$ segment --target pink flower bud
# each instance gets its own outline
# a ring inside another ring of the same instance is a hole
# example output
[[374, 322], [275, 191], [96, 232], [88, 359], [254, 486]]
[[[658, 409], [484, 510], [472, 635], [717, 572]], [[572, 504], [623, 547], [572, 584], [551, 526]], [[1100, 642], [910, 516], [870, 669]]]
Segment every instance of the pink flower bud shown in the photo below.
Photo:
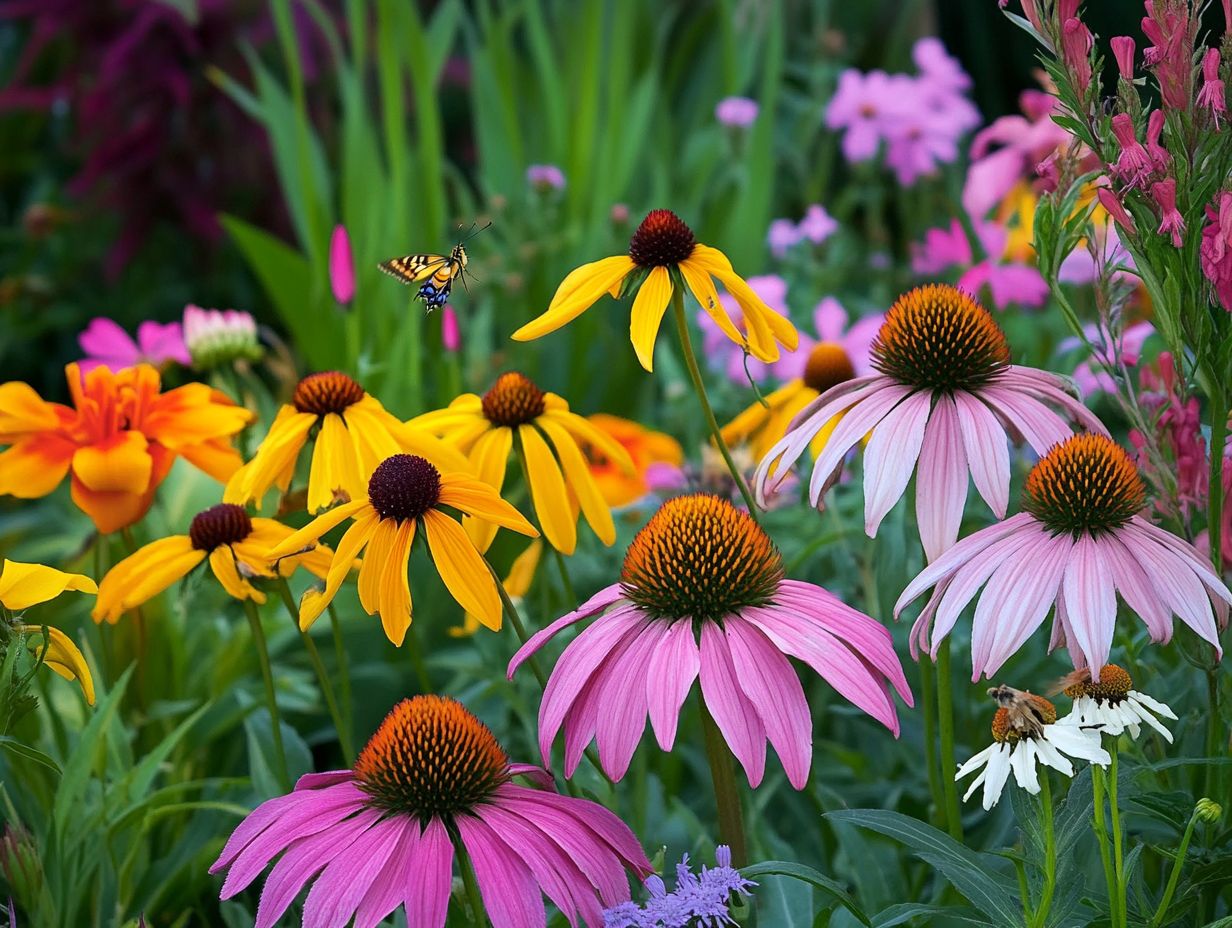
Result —
[[348, 234], [344, 226], [339, 225], [334, 228], [331, 236], [329, 256], [329, 272], [331, 287], [335, 300], [341, 304], [349, 304], [354, 297], [355, 291], [355, 283], [354, 266]]
[[457, 316], [452, 306], [448, 303], [444, 305], [441, 317], [441, 334], [443, 346], [449, 353], [457, 353], [461, 346], [461, 336]]
[[1167, 170], [1171, 157], [1167, 150], [1159, 143], [1166, 120], [1163, 110], [1157, 109], [1149, 114], [1146, 135], [1146, 151], [1155, 169], [1161, 173]]
[[1091, 82], [1092, 74], [1090, 59], [1090, 52], [1093, 46], [1093, 38], [1088, 28], [1076, 16], [1065, 19], [1062, 31], [1062, 56], [1072, 79], [1080, 95], [1085, 94]]
[[1220, 51], [1215, 48], [1209, 48], [1205, 54], [1202, 64], [1204, 83], [1198, 94], [1197, 103], [1199, 108], [1209, 108], [1216, 128], [1220, 129], [1220, 119], [1226, 112], [1226, 101], [1224, 83], [1219, 77], [1220, 65]]
[[1117, 36], [1110, 39], [1110, 43], [1118, 68], [1121, 77], [1128, 81], [1133, 81], [1135, 47], [1135, 40], [1129, 36]]
[[1097, 191], [1097, 199], [1101, 205], [1126, 232], [1133, 233], [1135, 229], [1134, 221], [1115, 194], [1109, 187], [1100, 187]]

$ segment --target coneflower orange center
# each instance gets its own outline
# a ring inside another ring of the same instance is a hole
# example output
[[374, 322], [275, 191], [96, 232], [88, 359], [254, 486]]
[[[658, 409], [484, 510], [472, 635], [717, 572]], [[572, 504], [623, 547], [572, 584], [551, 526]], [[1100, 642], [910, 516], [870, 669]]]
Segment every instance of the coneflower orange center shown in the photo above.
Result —
[[369, 480], [368, 491], [370, 503], [382, 519], [391, 519], [400, 523], [409, 519], [417, 519], [439, 503], [441, 490], [441, 477], [438, 469], [423, 457], [409, 454], [394, 454], [378, 465]]
[[985, 308], [971, 297], [951, 285], [933, 284], [916, 288], [900, 296], [888, 312], [871, 348], [873, 367], [902, 383], [920, 388], [947, 392], [975, 390], [990, 383], [1010, 362], [1009, 346], [1002, 331]]
[[432, 695], [421, 695], [401, 701], [392, 709], [361, 752], [353, 769], [359, 785], [371, 798], [373, 804], [388, 811], [417, 817], [424, 822], [433, 817], [444, 818], [468, 811], [486, 799], [508, 779], [508, 757], [490, 730], [460, 703], [451, 698]]
[[807, 387], [823, 394], [832, 387], [852, 379], [855, 375], [854, 366], [845, 348], [838, 343], [822, 341], [815, 345], [809, 353], [802, 379]]
[[1122, 526], [1145, 505], [1146, 497], [1144, 484], [1135, 465], [1123, 449], [1108, 437], [1088, 433], [1074, 435], [1053, 447], [1033, 468], [1026, 479], [1023, 507], [1056, 534], [1069, 533], [1075, 536], [1112, 531]]
[[229, 503], [220, 503], [197, 514], [190, 523], [189, 536], [192, 546], [198, 550], [209, 552], [220, 546], [238, 543], [248, 537], [253, 528], [250, 516], [242, 506]]
[[492, 386], [482, 398], [482, 410], [485, 417], [495, 425], [512, 427], [531, 422], [545, 411], [545, 394], [535, 383], [519, 372], [511, 371], [500, 375]]
[[[1031, 731], [1025, 730], [1015, 720], [1015, 715], [1009, 708], [1001, 707], [995, 712], [991, 727], [992, 736], [996, 742], [1013, 744], [1031, 735]], [[1029, 693], [1023, 693], [1020, 697], [1030, 703], [1029, 709], [1036, 721], [1043, 725], [1056, 723], [1057, 718], [1056, 707], [1046, 698]]]
[[356, 381], [347, 375], [337, 371], [325, 371], [306, 376], [298, 383], [292, 396], [292, 405], [300, 412], [323, 416], [330, 413], [341, 414], [348, 408], [363, 399], [365, 391]]
[[1118, 665], [1106, 664], [1100, 670], [1100, 678], [1097, 683], [1092, 680], [1089, 671], [1085, 672], [1084, 677], [1064, 689], [1065, 694], [1074, 700], [1087, 695], [1099, 702], [1108, 702], [1115, 705], [1125, 699], [1133, 687], [1132, 678], [1129, 673]]
[[645, 268], [675, 265], [687, 259], [692, 253], [696, 242], [693, 232], [674, 212], [664, 209], [657, 209], [648, 213], [630, 239], [629, 256], [638, 265]]
[[620, 581], [625, 595], [655, 617], [672, 619], [719, 620], [745, 607], [768, 604], [785, 574], [778, 549], [751, 517], [720, 497], [695, 493], [667, 500], [635, 537], [627, 550]]

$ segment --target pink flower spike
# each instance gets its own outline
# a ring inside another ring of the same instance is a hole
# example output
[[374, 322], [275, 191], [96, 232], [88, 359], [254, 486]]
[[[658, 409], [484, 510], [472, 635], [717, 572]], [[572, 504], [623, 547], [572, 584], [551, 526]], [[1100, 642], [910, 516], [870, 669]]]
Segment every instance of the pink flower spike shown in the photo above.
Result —
[[1204, 83], [1198, 94], [1197, 107], [1209, 109], [1217, 131], [1220, 127], [1220, 120], [1226, 113], [1226, 100], [1224, 84], [1219, 76], [1220, 64], [1220, 51], [1216, 48], [1209, 48], [1204, 56], [1202, 66]]
[[756, 121], [759, 110], [758, 102], [747, 97], [734, 96], [721, 99], [715, 107], [715, 117], [719, 123], [730, 128], [747, 129]]
[[442, 331], [442, 343], [445, 350], [451, 353], [457, 353], [461, 347], [461, 337], [457, 314], [448, 302], [443, 308], [441, 319]]
[[1185, 228], [1184, 218], [1176, 207], [1176, 181], [1172, 177], [1152, 184], [1151, 193], [1161, 213], [1161, 222], [1157, 230], [1158, 234], [1171, 237], [1172, 245], [1178, 249], [1182, 247], [1182, 234]]
[[1120, 200], [1112, 190], [1106, 187], [1100, 187], [1097, 191], [1097, 199], [1101, 205], [1125, 231], [1131, 233], [1135, 232], [1135, 225], [1132, 217], [1125, 209]]
[[1133, 82], [1134, 72], [1135, 40], [1129, 36], [1115, 36], [1110, 39], [1110, 43], [1118, 68], [1120, 77], [1129, 82]]
[[331, 287], [335, 299], [339, 304], [348, 305], [355, 296], [355, 279], [353, 258], [348, 234], [344, 226], [339, 225], [334, 228], [331, 236], [329, 256], [329, 271]]
[[1145, 148], [1137, 139], [1132, 117], [1126, 113], [1121, 113], [1114, 116], [1111, 121], [1112, 130], [1121, 148], [1114, 170], [1117, 176], [1126, 186], [1131, 188], [1144, 182], [1153, 169], [1152, 161]]

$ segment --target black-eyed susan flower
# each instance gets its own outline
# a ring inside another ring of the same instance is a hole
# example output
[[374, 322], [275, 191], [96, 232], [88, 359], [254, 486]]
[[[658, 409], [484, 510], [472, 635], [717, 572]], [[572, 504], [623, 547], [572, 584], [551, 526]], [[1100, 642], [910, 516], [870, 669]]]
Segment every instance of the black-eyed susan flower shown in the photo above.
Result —
[[277, 557], [271, 552], [274, 547], [292, 535], [292, 529], [274, 520], [250, 517], [243, 507], [232, 503], [221, 503], [200, 512], [192, 519], [187, 534], [169, 536], [149, 543], [115, 565], [102, 580], [93, 616], [96, 622], [116, 623], [124, 612], [139, 606], [165, 590], [207, 560], [214, 576], [228, 594], [237, 599], [263, 603], [266, 595], [249, 581], [255, 579], [288, 576], [300, 565], [323, 579], [331, 562], [331, 552], [326, 548], [289, 552]]
[[[631, 237], [628, 254], [605, 258], [574, 269], [560, 284], [546, 312], [517, 330], [512, 337], [520, 341], [534, 340], [569, 323], [607, 293], [615, 297], [634, 293], [630, 327], [631, 339], [641, 365], [648, 371], [653, 370], [653, 352], [660, 324], [673, 293], [686, 287], [725, 335], [760, 361], [771, 362], [779, 358], [779, 344], [794, 351], [798, 337], [792, 323], [769, 307], [733, 269], [729, 260], [720, 250], [697, 242], [691, 229], [669, 209], [655, 209], [648, 214]], [[748, 336], [743, 335], [720, 303], [715, 283], [717, 278], [743, 311]]]
[[496, 582], [484, 558], [458, 522], [440, 507], [447, 506], [529, 536], [538, 536], [536, 529], [488, 484], [459, 472], [444, 473], [422, 456], [398, 453], [382, 461], [373, 472], [365, 496], [327, 511], [277, 545], [271, 554], [278, 558], [300, 551], [349, 518], [353, 522], [341, 539], [330, 563], [323, 591], [309, 590], [300, 602], [300, 628], [306, 630], [336, 596], [356, 557], [366, 548], [367, 553], [357, 581], [361, 606], [370, 615], [379, 614], [388, 640], [400, 647], [411, 621], [412, 603], [407, 572], [412, 545], [420, 529], [426, 537], [430, 556], [448, 591], [465, 610], [493, 631], [501, 627], [502, 604]]
[[466, 460], [454, 449], [418, 429], [407, 426], [390, 413], [355, 380], [339, 371], [326, 371], [305, 376], [295, 388], [290, 403], [282, 406], [255, 455], [235, 473], [225, 488], [224, 501], [244, 505], [254, 500], [259, 509], [262, 499], [272, 486], [285, 493], [294, 475], [299, 454], [311, 439], [314, 443], [307, 490], [307, 511], [315, 513], [339, 501], [363, 497], [368, 477], [382, 460], [401, 451], [417, 454], [446, 469], [466, 470]]
[[402, 906], [413, 928], [444, 928], [450, 907], [455, 855], [465, 848], [487, 917], [496, 928], [529, 928], [548, 924], [543, 896], [550, 898], [570, 924], [604, 925], [603, 909], [630, 899], [626, 870], [643, 880], [654, 871], [633, 832], [611, 812], [598, 803], [516, 783], [519, 776], [549, 787], [552, 780], [537, 766], [513, 763], [488, 728], [455, 699], [422, 694], [395, 705], [350, 769], [302, 776], [292, 792], [264, 802], [237, 827], [209, 872], [227, 871], [220, 898], [229, 899], [249, 885], [279, 856], [263, 886], [255, 928], [272, 928], [309, 882], [303, 910], [304, 924], [373, 928]]
[[[580, 511], [599, 538], [607, 545], [614, 543], [615, 531], [610, 511], [590, 471], [580, 445], [598, 446], [616, 463], [631, 473], [634, 465], [624, 448], [582, 417], [570, 411], [565, 399], [544, 391], [521, 373], [505, 372], [482, 397], [470, 393], [456, 398], [449, 407], [412, 419], [409, 425], [435, 434], [464, 451], [476, 476], [500, 493], [504, 485], [509, 457], [516, 444], [529, 478], [531, 501], [540, 525], [549, 543], [561, 553], [572, 554], [576, 546], [576, 525]], [[466, 529], [480, 551], [487, 551], [498, 526], [482, 519], [463, 518]]]
[[[78, 591], [93, 594], [97, 592], [95, 581], [84, 575], [63, 572], [44, 565], [10, 561], [5, 558], [0, 575], [0, 604], [8, 613], [20, 613], [31, 607], [54, 599], [66, 591]], [[46, 665], [65, 679], [78, 681], [88, 704], [93, 705], [95, 701], [95, 690], [90, 669], [78, 647], [64, 632], [54, 626], [13, 621], [11, 627], [22, 636], [46, 636], [39, 656]]]

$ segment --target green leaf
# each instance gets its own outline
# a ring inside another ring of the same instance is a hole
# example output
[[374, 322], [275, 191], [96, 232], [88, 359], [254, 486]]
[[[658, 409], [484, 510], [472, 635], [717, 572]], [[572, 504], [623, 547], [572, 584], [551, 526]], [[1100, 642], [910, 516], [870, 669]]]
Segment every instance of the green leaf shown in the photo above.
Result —
[[0, 748], [4, 748], [17, 756], [42, 765], [53, 771], [57, 776], [61, 776], [61, 769], [54, 759], [43, 752], [25, 744], [12, 736], [0, 735]]
[[97, 704], [93, 715], [83, 730], [64, 767], [54, 801], [52, 818], [55, 832], [61, 836], [68, 834], [71, 829], [71, 819], [81, 812], [79, 803], [100, 753], [105, 747], [106, 733], [117, 713], [133, 671], [131, 664], [119, 678], [111, 690]]
[[790, 877], [810, 885], [841, 903], [863, 924], [871, 927], [873, 923], [858, 905], [844, 886], [836, 881], [826, 877], [814, 869], [794, 862], [774, 860], [760, 863], [740, 870], [743, 877], [755, 881], [762, 877], [774, 875]]
[[908, 816], [890, 810], [859, 809], [834, 811], [825, 814], [828, 819], [855, 824], [893, 838], [910, 848], [922, 859], [931, 864], [961, 893], [974, 905], [1001, 926], [1022, 926], [1023, 920], [1018, 904], [1018, 889], [1016, 883], [994, 867], [992, 856], [971, 851], [939, 830]]
[[931, 919], [931, 917], [942, 917], [947, 924], [955, 922], [980, 926], [991, 926], [988, 921], [980, 918], [972, 911], [948, 906], [920, 903], [906, 903], [891, 906], [874, 916], [873, 921], [874, 928], [894, 928], [912, 921], [917, 918]]

